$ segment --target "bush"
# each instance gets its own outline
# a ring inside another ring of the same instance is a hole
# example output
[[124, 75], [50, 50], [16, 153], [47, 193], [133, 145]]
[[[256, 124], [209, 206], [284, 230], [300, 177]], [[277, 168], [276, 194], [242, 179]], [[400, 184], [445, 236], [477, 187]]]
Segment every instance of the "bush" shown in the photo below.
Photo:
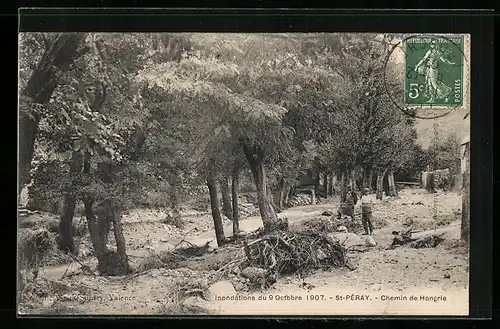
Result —
[[21, 268], [28, 269], [37, 269], [41, 261], [54, 246], [55, 244], [55, 235], [44, 229], [33, 230], [29, 229], [19, 230], [19, 238], [18, 245]]
[[460, 140], [455, 133], [452, 133], [443, 139], [434, 139], [427, 152], [428, 152], [430, 164], [434, 170], [441, 169], [450, 169], [450, 174], [449, 176], [450, 180], [448, 186], [451, 187], [455, 186], [458, 181], [455, 177], [461, 173], [461, 149]]

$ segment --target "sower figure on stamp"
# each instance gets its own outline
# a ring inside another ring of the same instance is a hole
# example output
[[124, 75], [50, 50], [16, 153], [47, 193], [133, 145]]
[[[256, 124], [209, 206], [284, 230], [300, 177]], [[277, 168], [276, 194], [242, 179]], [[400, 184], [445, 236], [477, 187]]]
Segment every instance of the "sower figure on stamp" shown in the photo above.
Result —
[[362, 222], [366, 235], [372, 235], [373, 231], [372, 218], [372, 210], [374, 202], [374, 200], [373, 196], [369, 195], [369, 191], [370, 192], [368, 188], [364, 188], [363, 193], [360, 199], [361, 206], [362, 210]]
[[342, 203], [338, 210], [338, 216], [339, 220], [343, 215], [351, 216], [352, 220], [356, 219], [354, 217], [354, 205], [357, 204], [358, 200], [357, 194], [353, 191], [352, 192], [352, 187], [349, 185], [347, 189], [347, 193], [346, 194], [342, 196]]
[[425, 82], [426, 96], [430, 99], [426, 102], [431, 103], [436, 99], [444, 99], [447, 104], [452, 88], [439, 79], [439, 61], [453, 66], [455, 63], [448, 60], [449, 59], [444, 58], [439, 46], [436, 42], [436, 40], [433, 40], [430, 45], [430, 49], [426, 52], [423, 58], [416, 64], [415, 69], [416, 72], [425, 76]]

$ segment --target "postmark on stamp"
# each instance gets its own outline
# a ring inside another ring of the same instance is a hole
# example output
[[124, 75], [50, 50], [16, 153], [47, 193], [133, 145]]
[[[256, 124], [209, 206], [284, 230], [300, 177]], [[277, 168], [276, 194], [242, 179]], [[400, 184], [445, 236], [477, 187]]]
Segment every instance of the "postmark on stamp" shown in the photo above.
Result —
[[418, 36], [413, 36], [404, 40], [403, 45], [405, 56], [405, 75], [404, 98], [405, 106], [412, 107], [431, 107], [452, 108], [461, 107], [464, 103], [464, 37], [461, 35], [449, 36], [427, 35], [420, 35]]

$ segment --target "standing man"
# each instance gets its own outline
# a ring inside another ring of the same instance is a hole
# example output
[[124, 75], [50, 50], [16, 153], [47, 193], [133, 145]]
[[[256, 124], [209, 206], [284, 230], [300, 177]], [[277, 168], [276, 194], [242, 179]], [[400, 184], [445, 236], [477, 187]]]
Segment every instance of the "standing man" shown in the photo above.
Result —
[[353, 191], [352, 192], [352, 187], [349, 185], [347, 189], [347, 193], [342, 197], [342, 203], [338, 210], [338, 219], [340, 219], [343, 214], [351, 217], [354, 222], [354, 205], [357, 204], [358, 200], [357, 194]]
[[364, 188], [363, 193], [360, 199], [361, 206], [362, 210], [362, 224], [364, 228], [366, 235], [372, 235], [373, 231], [372, 218], [372, 210], [374, 202], [374, 200], [373, 196], [370, 196], [369, 193], [370, 192], [368, 188]]

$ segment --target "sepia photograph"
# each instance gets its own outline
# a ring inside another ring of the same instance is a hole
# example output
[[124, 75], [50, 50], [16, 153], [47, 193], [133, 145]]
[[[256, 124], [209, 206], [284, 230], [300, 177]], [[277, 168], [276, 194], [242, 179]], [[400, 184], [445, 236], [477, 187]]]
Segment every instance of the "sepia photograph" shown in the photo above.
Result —
[[24, 316], [147, 315], [163, 316], [290, 315], [431, 316], [469, 315], [470, 34], [334, 33], [210, 33], [20, 32], [18, 64], [19, 121], [18, 160], [17, 313]]

